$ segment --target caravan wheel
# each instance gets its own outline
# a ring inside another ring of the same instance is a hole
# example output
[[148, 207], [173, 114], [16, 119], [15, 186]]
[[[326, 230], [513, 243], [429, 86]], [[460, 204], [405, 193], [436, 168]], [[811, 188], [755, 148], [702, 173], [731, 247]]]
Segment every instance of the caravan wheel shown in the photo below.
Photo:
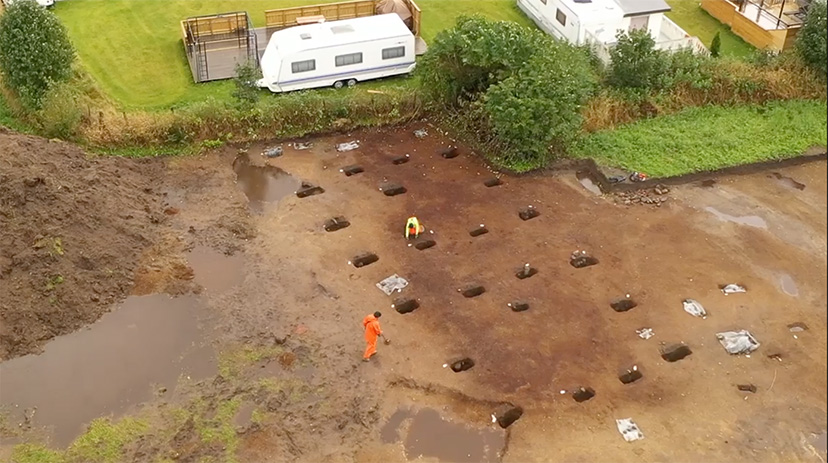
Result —
[[333, 85], [334, 88], [336, 89], [340, 89], [344, 87], [343, 81], [336, 81]]
[[354, 78], [347, 80], [347, 86], [349, 87], [353, 87], [355, 86], [357, 82], [356, 79], [352, 79]]

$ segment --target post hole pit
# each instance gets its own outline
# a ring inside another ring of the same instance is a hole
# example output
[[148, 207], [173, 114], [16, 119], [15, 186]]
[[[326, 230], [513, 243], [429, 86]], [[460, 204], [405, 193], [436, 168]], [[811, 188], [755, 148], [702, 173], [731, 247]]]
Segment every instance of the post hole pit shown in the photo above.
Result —
[[302, 182], [300, 189], [296, 191], [296, 196], [299, 198], [304, 198], [315, 195], [321, 194], [325, 191], [322, 187], [305, 182]]
[[398, 313], [403, 314], [411, 313], [420, 307], [419, 302], [415, 299], [396, 299], [392, 306]]
[[398, 184], [390, 183], [386, 183], [379, 187], [380, 191], [382, 191], [385, 196], [394, 196], [406, 193], [407, 189], [403, 186]]
[[515, 275], [518, 279], [526, 279], [531, 277], [537, 274], [538, 270], [526, 264], [526, 265], [517, 271]]
[[436, 245], [436, 241], [432, 240], [424, 240], [418, 242], [414, 244], [414, 247], [418, 250], [423, 250], [428, 249]]
[[683, 359], [692, 354], [692, 350], [688, 346], [684, 344], [673, 344], [662, 349], [661, 357], [668, 362], [675, 362]]
[[337, 216], [327, 220], [324, 224], [324, 229], [328, 232], [332, 232], [340, 230], [346, 228], [350, 226], [350, 222], [346, 218], [342, 216]]
[[581, 387], [572, 394], [573, 398], [576, 402], [581, 403], [591, 399], [595, 396], [595, 390], [589, 387]]
[[522, 416], [524, 411], [521, 407], [508, 404], [504, 404], [496, 410], [495, 417], [496, 421], [500, 427], [505, 429], [512, 425]]
[[741, 384], [737, 385], [738, 390], [743, 392], [756, 393], [758, 389], [757, 388], [754, 384]]
[[341, 170], [345, 175], [349, 177], [364, 172], [364, 168], [358, 165], [350, 165], [343, 167]]
[[524, 221], [526, 221], [537, 217], [541, 214], [534, 207], [530, 206], [520, 210], [519, 213], [519, 217]]
[[410, 158], [410, 157], [407, 153], [406, 155], [393, 158], [391, 162], [395, 165], [400, 165], [409, 162]]
[[456, 146], [452, 146], [444, 149], [440, 153], [443, 158], [448, 159], [452, 159], [458, 156], [459, 152]]
[[513, 302], [508, 304], [512, 311], [516, 312], [520, 312], [528, 310], [530, 307], [528, 303], [524, 302]]
[[485, 293], [485, 288], [482, 286], [471, 286], [461, 291], [462, 295], [467, 298], [472, 298], [477, 297]]
[[484, 185], [489, 188], [499, 186], [503, 184], [504, 182], [499, 178], [495, 177], [484, 181]]
[[643, 378], [643, 374], [638, 370], [637, 365], [623, 371], [618, 377], [620, 381], [624, 384], [630, 384], [639, 380]]
[[468, 370], [475, 366], [475, 362], [470, 358], [466, 357], [461, 359], [453, 361], [450, 365], [451, 370], [457, 373]]
[[357, 256], [352, 259], [352, 263], [355, 268], [359, 268], [378, 262], [379, 258], [376, 254], [372, 253], [366, 253]]
[[637, 306], [637, 303], [632, 299], [628, 297], [624, 297], [626, 298], [618, 299], [610, 303], [612, 309], [617, 312], [625, 312]]
[[470, 231], [469, 234], [472, 237], [477, 237], [488, 233], [490, 231], [484, 226], [480, 226]]
[[595, 265], [599, 263], [598, 259], [588, 255], [582, 255], [572, 258], [569, 263], [575, 268], [583, 268]]

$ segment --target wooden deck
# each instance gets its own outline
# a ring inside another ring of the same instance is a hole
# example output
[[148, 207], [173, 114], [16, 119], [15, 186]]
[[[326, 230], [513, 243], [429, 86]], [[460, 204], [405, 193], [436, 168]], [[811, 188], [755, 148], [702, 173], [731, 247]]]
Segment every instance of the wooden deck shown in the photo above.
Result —
[[[207, 59], [207, 70], [208, 78], [202, 81], [210, 81], [232, 79], [235, 75], [235, 65], [247, 59], [247, 49], [243, 44], [240, 48], [238, 39], [229, 39], [221, 41], [207, 43], [206, 55]], [[260, 60], [272, 34], [277, 30], [263, 27], [254, 29], [257, 37], [257, 51]], [[421, 37], [416, 37], [415, 52], [417, 56], [424, 54], [427, 49], [427, 45]], [[190, 63], [195, 78], [195, 63]]]

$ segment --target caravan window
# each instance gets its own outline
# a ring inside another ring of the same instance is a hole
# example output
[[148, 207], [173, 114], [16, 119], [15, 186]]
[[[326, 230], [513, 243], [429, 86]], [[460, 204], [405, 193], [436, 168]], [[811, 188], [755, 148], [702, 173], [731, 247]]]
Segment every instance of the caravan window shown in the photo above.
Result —
[[293, 73], [298, 73], [311, 71], [315, 71], [315, 59], [308, 60], [295, 62], [294, 61], [291, 65]]
[[363, 54], [360, 52], [343, 55], [335, 56], [335, 64], [337, 67], [351, 65], [355, 64], [359, 64], [363, 62]]
[[405, 56], [405, 46], [398, 46], [400, 47], [387, 48], [382, 50], [382, 59], [384, 60], [398, 58]]
[[565, 26], [566, 24], [566, 15], [559, 9], [557, 9], [556, 15], [556, 19], [560, 24]]

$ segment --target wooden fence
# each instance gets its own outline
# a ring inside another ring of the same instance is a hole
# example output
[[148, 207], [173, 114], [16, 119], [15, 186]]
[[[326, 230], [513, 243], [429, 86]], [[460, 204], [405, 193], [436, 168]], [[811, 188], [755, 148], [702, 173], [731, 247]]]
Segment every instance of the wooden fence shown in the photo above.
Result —
[[730, 27], [734, 33], [755, 47], [761, 50], [781, 51], [792, 46], [799, 27], [798, 25], [772, 30], [767, 30], [758, 24], [739, 12], [737, 5], [727, 0], [701, 0], [701, 7], [712, 16]]
[[[321, 16], [327, 21], [331, 21], [372, 16], [376, 14], [377, 0], [355, 0], [335, 3], [311, 5], [270, 10], [265, 11], [266, 28], [276, 30], [298, 25], [297, 19], [302, 18]], [[404, 0], [412, 15], [412, 24], [411, 29], [415, 36], [419, 37], [420, 32], [421, 10], [413, 0]]]

